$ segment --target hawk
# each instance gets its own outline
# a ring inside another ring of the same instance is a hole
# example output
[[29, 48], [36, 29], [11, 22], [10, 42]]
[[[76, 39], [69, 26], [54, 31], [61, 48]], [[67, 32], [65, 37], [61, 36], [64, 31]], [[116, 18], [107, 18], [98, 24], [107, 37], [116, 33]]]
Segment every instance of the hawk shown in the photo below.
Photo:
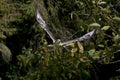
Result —
[[89, 39], [95, 34], [96, 30], [96, 29], [93, 30], [78, 38], [64, 42], [61, 42], [60, 39], [57, 40], [56, 40], [51, 32], [47, 26], [41, 15], [37, 9], [36, 12], [36, 19], [39, 24], [40, 24], [41, 28], [43, 28], [47, 33], [49, 35], [53, 42], [54, 43], [58, 42], [58, 40], [59, 40], [59, 44], [61, 46], [65, 46], [70, 43], [74, 42], [83, 41], [87, 39]]

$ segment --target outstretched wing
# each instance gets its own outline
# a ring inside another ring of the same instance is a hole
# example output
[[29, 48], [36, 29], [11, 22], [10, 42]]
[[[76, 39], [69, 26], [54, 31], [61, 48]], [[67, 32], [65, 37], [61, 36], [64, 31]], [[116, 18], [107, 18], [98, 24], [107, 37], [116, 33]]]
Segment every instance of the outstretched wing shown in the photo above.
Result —
[[56, 40], [55, 39], [53, 35], [50, 31], [46, 25], [45, 21], [43, 19], [38, 10], [36, 10], [36, 19], [40, 25], [42, 29], [43, 28], [45, 30], [52, 40], [54, 44]]
[[58, 45], [63, 46], [64, 46], [70, 43], [74, 42], [81, 41], [91, 38], [96, 31], [96, 29], [92, 30], [91, 32], [89, 32], [81, 37], [76, 39], [71, 40], [66, 42], [63, 42]]

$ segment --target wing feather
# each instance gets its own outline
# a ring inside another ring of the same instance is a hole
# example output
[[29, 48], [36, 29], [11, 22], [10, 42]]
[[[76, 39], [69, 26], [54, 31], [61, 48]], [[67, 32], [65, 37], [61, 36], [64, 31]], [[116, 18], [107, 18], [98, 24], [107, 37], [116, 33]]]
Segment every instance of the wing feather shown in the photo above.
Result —
[[64, 46], [70, 43], [80, 41], [87, 40], [85, 39], [90, 39], [96, 31], [96, 29], [92, 30], [92, 31], [87, 33], [81, 37], [79, 38], [74, 39], [69, 41], [63, 42], [58, 45], [63, 46]]
[[56, 40], [55, 39], [53, 35], [49, 29], [48, 28], [45, 22], [40, 14], [38, 10], [36, 10], [36, 20], [37, 20], [41, 27], [42, 28], [45, 30], [52, 40], [54, 44]]

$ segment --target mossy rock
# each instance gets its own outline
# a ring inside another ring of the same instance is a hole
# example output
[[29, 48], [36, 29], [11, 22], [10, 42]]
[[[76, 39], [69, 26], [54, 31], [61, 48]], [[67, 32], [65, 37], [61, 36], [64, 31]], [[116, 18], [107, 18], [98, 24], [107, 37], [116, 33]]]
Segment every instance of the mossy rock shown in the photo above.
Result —
[[5, 44], [1, 43], [0, 44], [0, 59], [1, 57], [0, 61], [3, 61], [8, 63], [12, 58], [12, 54], [10, 50]]

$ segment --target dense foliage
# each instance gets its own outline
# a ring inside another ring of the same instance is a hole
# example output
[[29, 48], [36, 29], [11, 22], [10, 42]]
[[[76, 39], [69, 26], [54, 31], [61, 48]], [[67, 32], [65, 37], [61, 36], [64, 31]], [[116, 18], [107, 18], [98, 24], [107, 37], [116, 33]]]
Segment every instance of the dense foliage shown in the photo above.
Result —
[[[9, 57], [1, 59], [0, 68], [0, 80], [119, 80], [120, 78], [119, 69], [120, 65], [119, 56], [120, 40], [119, 42], [120, 36], [120, 0], [33, 0], [0, 0], [0, 42], [5, 45], [11, 50], [12, 56], [12, 60], [9, 62], [2, 62], [9, 58]], [[97, 30], [95, 35], [91, 39], [80, 42], [72, 43], [65, 48], [60, 46], [56, 43], [51, 47], [47, 45], [52, 44], [52, 41], [36, 20], [35, 12], [37, 8], [45, 21], [47, 25], [54, 35], [56, 39], [61, 39], [61, 41], [65, 41], [73, 39], [79, 37], [92, 30], [95, 29]], [[0, 56], [6, 53], [4, 48], [0, 46]]]

